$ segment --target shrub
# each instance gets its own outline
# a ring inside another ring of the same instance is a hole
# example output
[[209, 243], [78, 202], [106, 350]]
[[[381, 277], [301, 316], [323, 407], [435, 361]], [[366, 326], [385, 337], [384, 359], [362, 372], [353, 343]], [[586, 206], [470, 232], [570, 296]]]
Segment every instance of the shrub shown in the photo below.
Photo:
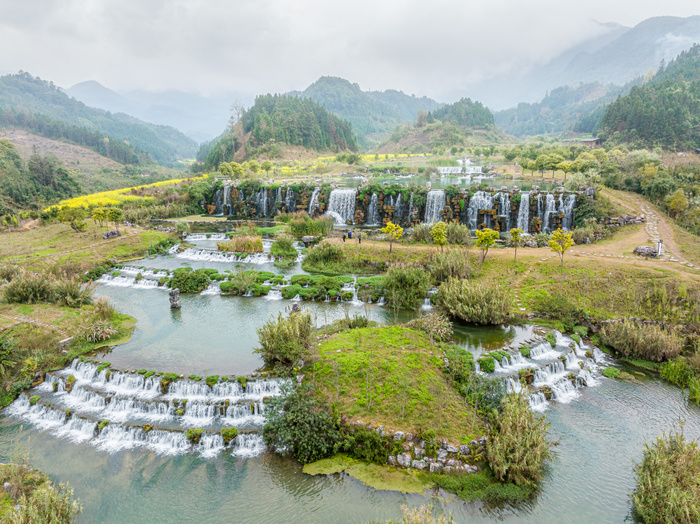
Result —
[[207, 376], [205, 381], [206, 383], [209, 387], [213, 387], [219, 380], [219, 375], [215, 375], [211, 376]]
[[645, 523], [678, 522], [700, 522], [700, 460], [700, 454], [697, 443], [693, 441], [686, 441], [683, 432], [676, 432], [666, 435], [659, 436], [652, 445], [646, 445], [641, 464], [637, 464], [635, 468], [636, 489], [632, 497], [634, 509]]
[[642, 324], [627, 320], [606, 324], [600, 332], [599, 336], [602, 343], [614, 349], [625, 357], [640, 358], [657, 362], [660, 362], [677, 357], [682, 347], [683, 339], [672, 329], [667, 329], [654, 324]]
[[543, 418], [536, 415], [531, 411], [527, 398], [523, 395], [509, 395], [503, 402], [502, 411], [495, 417], [491, 437], [487, 445], [488, 462], [496, 477], [501, 481], [511, 482], [519, 486], [533, 486], [542, 478], [542, 474], [545, 463], [551, 456], [551, 444], [547, 441], [548, 425]]
[[388, 440], [378, 433], [363, 426], [357, 426], [349, 428], [340, 445], [340, 448], [351, 456], [363, 461], [380, 464], [386, 464], [392, 447]]
[[451, 250], [443, 253], [436, 253], [431, 256], [427, 265], [434, 283], [439, 284], [452, 278], [465, 279], [471, 279], [478, 275], [479, 269], [473, 257], [470, 256], [468, 252], [461, 250]]
[[105, 297], [99, 297], [95, 303], [93, 309], [93, 313], [95, 316], [97, 318], [104, 321], [111, 321], [116, 313], [116, 310], [109, 302]]
[[344, 262], [345, 258], [345, 254], [341, 248], [327, 242], [323, 242], [309, 251], [306, 256], [306, 261], [315, 266], [321, 266]]
[[238, 429], [234, 427], [226, 427], [221, 430], [222, 437], [225, 445], [226, 446], [238, 436]]
[[235, 253], [258, 253], [263, 252], [263, 248], [262, 237], [258, 236], [235, 236], [224, 242], [217, 242], [217, 248], [219, 251]]
[[269, 446], [273, 446], [279, 450], [285, 450], [300, 462], [307, 463], [322, 459], [332, 454], [339, 439], [339, 433], [328, 413], [314, 401], [310, 392], [306, 389], [295, 389], [285, 385], [282, 396], [270, 398], [265, 411], [265, 423], [262, 433], [264, 442]]
[[44, 275], [37, 274], [24, 270], [20, 270], [5, 288], [4, 295], [6, 301], [11, 302], [32, 304], [42, 302], [52, 302], [54, 297], [53, 288], [51, 278]]
[[603, 375], [608, 378], [614, 379], [620, 376], [620, 371], [618, 368], [610, 366], [611, 367], [606, 367], [603, 371]]
[[290, 233], [296, 238], [300, 238], [304, 236], [328, 236], [334, 228], [334, 219], [329, 216], [324, 216], [316, 218], [311, 218], [306, 212], [300, 211], [292, 214], [284, 214], [274, 217], [276, 221], [286, 222], [289, 228]]
[[191, 428], [186, 431], [186, 437], [189, 442], [193, 444], [197, 444], [200, 440], [203, 433], [203, 429], [199, 428]]
[[284, 367], [290, 368], [307, 355], [310, 347], [313, 330], [311, 314], [307, 312], [293, 313], [286, 318], [280, 312], [276, 321], [271, 319], [262, 327], [257, 329], [261, 348], [257, 348], [253, 351], [261, 354], [266, 363], [274, 365], [279, 364]]
[[94, 290], [92, 286], [83, 284], [77, 277], [70, 277], [63, 275], [56, 278], [53, 282], [53, 302], [62, 305], [75, 308], [79, 308], [92, 302], [92, 298]]
[[479, 324], [502, 324], [510, 314], [512, 303], [512, 299], [510, 291], [499, 286], [488, 286], [481, 283], [473, 283], [467, 280], [459, 279], [451, 279], [440, 287], [437, 297], [438, 303], [448, 312], [450, 316], [462, 319], [468, 322]]
[[10, 512], [11, 522], [16, 523], [44, 523], [67, 524], [75, 521], [82, 509], [79, 503], [73, 499], [73, 491], [68, 485], [60, 484], [56, 488], [49, 480], [38, 487], [29, 495], [22, 495], [18, 503]]
[[282, 288], [282, 292], [283, 298], [287, 299], [291, 299], [295, 297], [300, 294], [303, 288], [298, 284], [292, 284], [294, 285], [287, 286]]
[[446, 236], [448, 244], [457, 245], [468, 247], [470, 246], [471, 238], [471, 231], [468, 225], [452, 222], [447, 224]]
[[94, 318], [89, 320], [88, 323], [82, 328], [84, 337], [88, 342], [93, 343], [105, 341], [109, 339], [118, 332], [110, 322]]
[[453, 327], [448, 317], [439, 313], [430, 313], [432, 314], [422, 316], [407, 323], [407, 327], [424, 332], [438, 341], [447, 342], [451, 340], [453, 333]]
[[536, 297], [534, 301], [534, 308], [540, 316], [561, 322], [563, 331], [572, 331], [576, 325], [582, 321], [585, 316], [585, 312], [573, 304], [568, 297], [556, 291], [554, 291], [551, 295], [546, 292], [542, 291]]
[[687, 387], [695, 375], [693, 369], [687, 361], [683, 357], [679, 357], [661, 364], [660, 373], [661, 378], [682, 388]]
[[478, 361], [481, 371], [488, 373], [491, 373], [495, 371], [495, 359], [489, 355], [479, 357]]
[[410, 234], [410, 241], [413, 243], [432, 243], [431, 227], [428, 224], [422, 223], [415, 226], [412, 230]]
[[212, 282], [206, 271], [202, 269], [192, 270], [192, 268], [187, 267], [185, 268], [179, 268], [175, 270], [173, 276], [170, 281], [170, 287], [173, 289], [178, 288], [181, 293], [198, 293], [207, 287]]
[[396, 308], [409, 309], [418, 309], [421, 305], [426, 296], [430, 283], [430, 277], [428, 272], [421, 267], [412, 265], [402, 264], [393, 264], [389, 269], [384, 280], [385, 296], [387, 304]]
[[274, 241], [271, 247], [270, 253], [275, 257], [292, 258], [296, 259], [298, 255], [298, 251], [294, 246], [291, 238], [287, 236], [281, 236]]

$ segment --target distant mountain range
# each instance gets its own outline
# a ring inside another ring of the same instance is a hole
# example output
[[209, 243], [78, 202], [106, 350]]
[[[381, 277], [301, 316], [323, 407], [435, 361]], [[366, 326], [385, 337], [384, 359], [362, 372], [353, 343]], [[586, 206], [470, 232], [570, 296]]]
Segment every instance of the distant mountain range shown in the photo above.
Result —
[[302, 91], [293, 91], [288, 94], [310, 99], [323, 106], [329, 111], [352, 124], [360, 144], [365, 149], [370, 149], [387, 139], [399, 124], [416, 121], [420, 110], [427, 112], [440, 108], [443, 104], [426, 97], [418, 97], [395, 90], [377, 91], [362, 91], [358, 85], [341, 78], [324, 76]]
[[513, 107], [522, 102], [535, 102], [541, 100], [549, 91], [566, 85], [576, 88], [582, 83], [594, 83], [623, 85], [638, 77], [643, 76], [650, 70], [657, 71], [662, 62], [668, 62], [700, 40], [700, 15], [684, 18], [667, 16], [647, 19], [630, 29], [616, 24], [605, 24], [601, 34], [567, 50], [546, 64], [518, 74], [510, 73], [501, 77], [496, 77], [470, 87], [467, 94], [473, 99], [480, 100], [493, 110]]

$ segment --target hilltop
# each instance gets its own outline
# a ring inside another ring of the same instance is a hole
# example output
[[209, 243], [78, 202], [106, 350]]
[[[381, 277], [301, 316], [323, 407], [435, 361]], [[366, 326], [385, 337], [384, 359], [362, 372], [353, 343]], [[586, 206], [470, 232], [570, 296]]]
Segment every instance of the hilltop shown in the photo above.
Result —
[[313, 100], [335, 115], [351, 123], [357, 135], [359, 145], [366, 149], [370, 149], [388, 138], [397, 125], [414, 121], [421, 110], [427, 112], [440, 108], [441, 104], [427, 97], [418, 97], [395, 90], [377, 91], [362, 91], [359, 85], [337, 77], [324, 76], [300, 92], [296, 91], [289, 94]]
[[[0, 76], [0, 109], [4, 109], [0, 124], [6, 127], [21, 127], [26, 121], [30, 121], [34, 131], [50, 138], [58, 138], [85, 143], [84, 135], [98, 133], [101, 137], [94, 137], [89, 147], [98, 147], [99, 139], [105, 137], [130, 150], [122, 161], [129, 163], [147, 163], [144, 152], [157, 162], [165, 165], [173, 164], [182, 159], [193, 158], [197, 150], [197, 143], [172, 127], [146, 123], [123, 113], [113, 114], [107, 111], [92, 108], [72, 98], [52, 83], [22, 72], [15, 75]], [[143, 157], [134, 162], [134, 155]], [[81, 135], [80, 139], [75, 140], [74, 135]]]

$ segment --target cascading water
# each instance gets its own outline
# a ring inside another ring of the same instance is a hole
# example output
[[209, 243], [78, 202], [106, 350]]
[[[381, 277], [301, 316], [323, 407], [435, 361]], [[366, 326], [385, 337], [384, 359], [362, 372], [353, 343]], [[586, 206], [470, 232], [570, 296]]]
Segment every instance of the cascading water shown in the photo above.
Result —
[[409, 200], [409, 204], [407, 216], [408, 220], [410, 221], [412, 220], [414, 205], [413, 207], [413, 202], [414, 196], [412, 192]]
[[574, 214], [574, 208], [576, 204], [576, 195], [571, 193], [566, 199], [563, 204], [564, 217], [562, 223], [562, 228], [565, 230], [570, 230], [572, 226], [573, 222]]
[[[542, 194], [538, 192], [537, 199], [537, 217], [539, 218], [542, 225], [542, 228], [544, 228], [544, 207], [543, 203]], [[544, 229], [541, 230], [544, 231]]]
[[556, 211], [556, 200], [554, 196], [550, 192], [546, 196], [546, 205], [544, 213], [542, 228], [542, 232], [551, 232], [550, 221], [550, 217], [552, 213]]
[[379, 214], [378, 195], [374, 192], [370, 198], [370, 202], [368, 208], [368, 214], [366, 222], [366, 225], [373, 226], [379, 225]]
[[424, 223], [431, 224], [441, 221], [441, 213], [446, 205], [446, 196], [444, 190], [433, 190], [428, 192], [427, 196], [425, 214]]
[[505, 218], [505, 232], [510, 231], [511, 227], [511, 210], [509, 194], [505, 192], [500, 192], [497, 196], [499, 202], [498, 211], [499, 217]]
[[313, 191], [309, 202], [308, 213], [312, 217], [314, 213], [318, 208], [319, 206], [318, 203], [318, 198], [320, 193], [321, 187], [315, 187]]
[[394, 217], [402, 217], [403, 206], [403, 202], [401, 193], [400, 192], [394, 204]]
[[529, 192], [522, 192], [521, 195], [521, 200], [520, 202], [517, 220], [517, 228], [522, 229], [526, 233], [528, 233], [529, 227]]
[[231, 200], [230, 202], [231, 188], [229, 184], [224, 186], [223, 196], [222, 213], [225, 215], [230, 215], [232, 211]]
[[294, 192], [291, 188], [287, 188], [285, 197], [285, 201], [286, 211], [290, 213], [296, 212], [296, 196]]
[[337, 225], [346, 225], [348, 222], [353, 223], [355, 211], [356, 189], [334, 189], [330, 194], [327, 214], [333, 217]]
[[217, 189], [214, 193], [212, 200], [215, 206], [215, 214], [223, 214], [223, 189]]
[[256, 194], [255, 200], [256, 200], [257, 211], [261, 216], [266, 217], [268, 216], [268, 189], [260, 189]]
[[[478, 225], [477, 223], [479, 210], [488, 210], [493, 209], [494, 201], [493, 195], [490, 193], [482, 191], [477, 191], [470, 199], [467, 212], [470, 229], [476, 230]], [[486, 214], [484, 218], [488, 226], [489, 218]]]

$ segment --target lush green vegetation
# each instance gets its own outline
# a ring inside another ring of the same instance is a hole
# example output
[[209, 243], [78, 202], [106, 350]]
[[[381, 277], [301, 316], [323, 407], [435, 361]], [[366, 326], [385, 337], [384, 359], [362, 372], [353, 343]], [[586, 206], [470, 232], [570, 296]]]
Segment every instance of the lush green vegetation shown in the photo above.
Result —
[[680, 353], [683, 343], [683, 338], [678, 335], [674, 329], [666, 328], [653, 324], [641, 324], [629, 320], [607, 323], [600, 332], [599, 336], [602, 343], [614, 349], [623, 356], [660, 362], [675, 358]]
[[277, 319], [269, 321], [257, 330], [261, 347], [254, 351], [260, 353], [267, 364], [274, 367], [282, 372], [288, 372], [308, 356], [311, 345], [311, 338], [314, 331], [311, 316], [308, 312], [304, 313], [297, 313], [293, 312], [286, 318], [280, 312]]
[[464, 98], [452, 104], [448, 104], [428, 114], [427, 118], [429, 123], [431, 118], [445, 122], [449, 122], [454, 124], [461, 128], [475, 128], [479, 127], [486, 128], [494, 125], [494, 119], [492, 113], [484, 106], [479, 102], [473, 102], [468, 98]]
[[[41, 128], [53, 138], [62, 138], [71, 139], [74, 134], [78, 141], [86, 139], [72, 127], [77, 124], [91, 131], [96, 131], [110, 138], [119, 141], [115, 148], [125, 148], [124, 140], [149, 154], [158, 162], [170, 165], [180, 159], [195, 157], [197, 143], [171, 127], [146, 123], [123, 114], [112, 114], [106, 111], [88, 107], [67, 95], [59, 88], [52, 83], [33, 77], [28, 73], [0, 76], [0, 108], [7, 110], [20, 107], [30, 115], [42, 115], [33, 118], [33, 126]], [[58, 121], [72, 126], [67, 129], [52, 124], [52, 121]], [[133, 153], [124, 155], [125, 161], [133, 159]], [[5, 118], [12, 115], [12, 112], [5, 112]], [[44, 118], [48, 120], [40, 123]]]
[[635, 467], [636, 489], [632, 497], [634, 510], [645, 523], [678, 522], [700, 522], [700, 467], [700, 453], [697, 442], [686, 439], [682, 431], [674, 431], [667, 435], [658, 436], [652, 445], [646, 444], [642, 461]]
[[478, 324], [501, 324], [511, 315], [512, 303], [512, 296], [508, 290], [499, 286], [493, 286], [467, 280], [452, 279], [440, 286], [437, 297], [438, 303], [452, 316], [470, 322]]
[[431, 282], [430, 275], [426, 270], [419, 266], [403, 264], [395, 264], [390, 266], [384, 279], [385, 297], [388, 305], [397, 309], [409, 309], [414, 310], [419, 309], [427, 295], [428, 290]]
[[181, 293], [197, 293], [203, 290], [211, 283], [210, 272], [205, 269], [192, 270], [192, 268], [186, 267], [184, 268], [179, 268], [175, 270], [172, 277], [169, 282], [171, 289], [179, 289]]

